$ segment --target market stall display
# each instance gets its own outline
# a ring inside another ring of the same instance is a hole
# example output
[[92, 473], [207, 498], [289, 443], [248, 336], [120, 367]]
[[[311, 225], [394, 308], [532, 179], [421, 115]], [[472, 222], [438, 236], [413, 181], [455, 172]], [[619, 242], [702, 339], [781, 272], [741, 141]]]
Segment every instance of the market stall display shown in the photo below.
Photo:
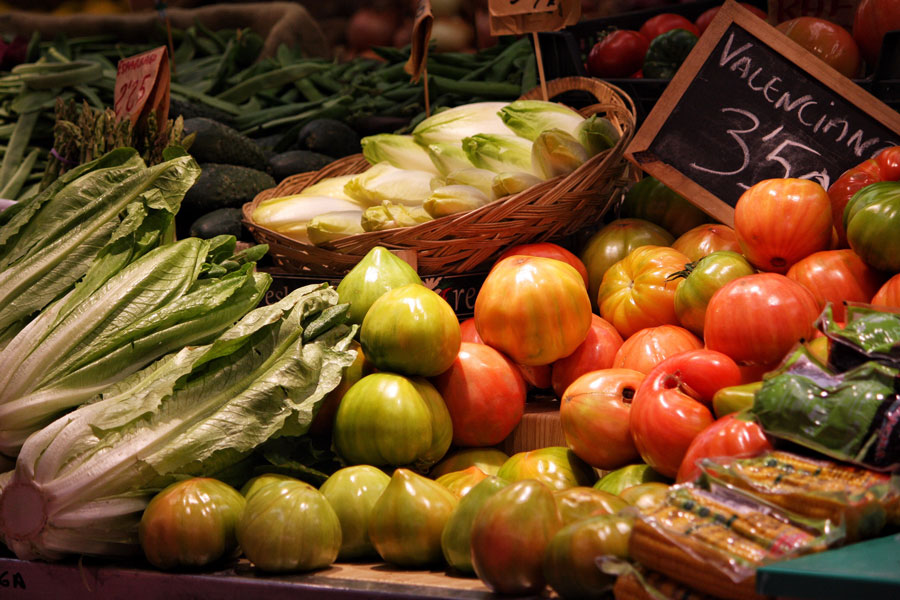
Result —
[[[210, 41], [198, 101], [241, 114], [168, 118], [143, 148], [127, 148], [106, 108], [37, 96], [23, 76], [65, 60], [37, 61], [7, 80], [10, 142], [0, 175], [35, 188], [0, 213], [0, 360], [10, 368], [0, 373], [0, 586], [12, 594], [49, 593], [58, 580], [82, 595], [73, 561], [86, 564], [80, 580], [114, 596], [131, 586], [162, 585], [217, 597], [415, 596], [488, 598], [498, 594], [592, 598], [766, 598], [777, 589], [802, 597], [793, 578], [815, 559], [895, 538], [900, 522], [900, 394], [900, 315], [896, 232], [900, 146], [889, 145], [831, 182], [818, 178], [770, 178], [749, 183], [734, 204], [733, 228], [623, 158], [636, 123], [629, 95], [599, 79], [557, 79], [522, 95], [525, 43], [507, 40], [469, 59], [450, 53], [429, 63], [476, 67], [499, 77], [442, 96], [449, 105], [428, 115], [404, 115], [406, 129], [361, 133], [359, 90], [404, 91], [390, 102], [418, 110], [418, 91], [401, 73], [405, 52], [379, 48], [386, 61], [360, 57], [335, 65], [288, 53], [231, 71], [227, 51], [246, 39], [210, 31], [193, 37]], [[194, 223], [211, 208], [238, 210], [261, 245], [239, 244], [234, 235], [181, 235], [179, 215]], [[50, 144], [72, 141], [55, 172], [33, 174], [50, 109], [57, 125]], [[482, 269], [480, 284], [465, 292], [472, 318], [464, 318], [441, 279], [468, 276]], [[103, 47], [81, 39], [74, 66], [52, 67], [70, 76]], [[204, 175], [230, 181], [233, 197], [199, 187]], [[275, 277], [286, 272], [309, 285], [272, 290]], [[319, 74], [348, 74], [330, 95]], [[568, 106], [573, 91], [595, 96], [586, 106]], [[318, 113], [337, 94], [340, 113]], [[279, 130], [271, 145], [261, 144], [263, 130]], [[92, 122], [106, 133], [83, 142]], [[27, 100], [41, 108], [16, 113]], [[395, 68], [392, 82], [374, 79]]]

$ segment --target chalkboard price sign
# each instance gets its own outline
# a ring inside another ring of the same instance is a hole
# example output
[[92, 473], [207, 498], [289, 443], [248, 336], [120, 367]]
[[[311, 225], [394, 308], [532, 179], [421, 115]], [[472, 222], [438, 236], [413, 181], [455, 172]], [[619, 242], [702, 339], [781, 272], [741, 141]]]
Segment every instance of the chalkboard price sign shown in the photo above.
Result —
[[793, 177], [815, 180], [826, 188], [845, 171], [887, 147], [900, 144], [900, 115], [836, 72], [757, 17], [729, 0], [698, 42], [626, 150], [626, 156], [717, 219], [729, 225], [733, 223], [733, 209], [743, 191], [763, 179]]

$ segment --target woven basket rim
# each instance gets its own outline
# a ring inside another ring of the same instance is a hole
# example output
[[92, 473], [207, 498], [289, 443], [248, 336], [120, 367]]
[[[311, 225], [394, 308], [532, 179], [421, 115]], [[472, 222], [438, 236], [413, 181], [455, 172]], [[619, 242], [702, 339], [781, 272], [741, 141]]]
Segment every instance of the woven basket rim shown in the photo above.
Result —
[[[301, 242], [255, 223], [252, 214], [260, 202], [271, 198], [292, 195], [323, 179], [336, 176], [361, 173], [371, 166], [360, 153], [335, 160], [319, 171], [296, 174], [285, 179], [276, 186], [263, 191], [242, 207], [243, 221], [258, 241], [270, 244], [270, 254], [289, 261], [286, 254], [317, 255], [320, 263], [358, 261], [363, 255], [349, 252], [349, 248], [381, 245], [394, 250], [421, 250], [427, 248], [435, 252], [450, 254], [453, 240], [429, 237], [436, 231], [474, 224], [487, 230], [502, 228], [504, 220], [492, 221], [497, 227], [478, 222], [487, 215], [510, 214], [519, 206], [540, 206], [543, 198], [564, 195], [578, 196], [579, 192], [587, 193], [590, 188], [585, 182], [597, 182], [612, 165], [624, 163], [624, 149], [634, 134], [635, 124], [635, 110], [633, 100], [618, 87], [603, 81], [581, 77], [568, 77], [547, 82], [548, 95], [551, 99], [573, 90], [589, 91], [599, 101], [578, 111], [585, 117], [602, 113], [610, 116], [621, 135], [615, 146], [592, 157], [571, 173], [541, 182], [519, 193], [503, 197], [476, 209], [442, 217], [409, 227], [367, 232], [346, 236], [318, 246]], [[333, 273], [327, 265], [320, 265], [315, 269], [326, 275], [346, 272], [348, 265], [336, 266]], [[519, 99], [541, 99], [544, 93], [538, 86], [523, 95]], [[404, 242], [396, 242], [395, 237], [404, 237]], [[416, 240], [413, 248], [408, 241]]]

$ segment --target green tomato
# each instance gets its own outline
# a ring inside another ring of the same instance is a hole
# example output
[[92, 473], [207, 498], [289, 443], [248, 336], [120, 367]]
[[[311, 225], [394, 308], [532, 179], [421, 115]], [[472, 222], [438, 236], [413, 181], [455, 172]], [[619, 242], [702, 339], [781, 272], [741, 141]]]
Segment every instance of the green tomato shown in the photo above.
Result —
[[422, 567], [440, 563], [443, 559], [441, 535], [453, 511], [458, 505], [458, 498], [442, 485], [406, 469], [401, 468], [395, 470], [390, 482], [373, 508], [369, 528], [370, 538], [379, 555], [387, 562], [404, 567]]
[[647, 220], [635, 218], [616, 219], [606, 225], [590, 238], [581, 252], [580, 258], [589, 272], [589, 293], [594, 311], [598, 312], [597, 297], [603, 276], [611, 266], [624, 258], [635, 248], [646, 245], [663, 246], [670, 246], [675, 239], [670, 233], [660, 226]]
[[413, 464], [433, 452], [434, 428], [434, 415], [428, 402], [409, 378], [391, 373], [374, 373], [361, 379], [346, 392], [337, 410], [333, 428], [333, 443], [339, 455], [349, 464], [366, 464], [374, 466], [397, 466]]
[[342, 542], [339, 558], [343, 560], [372, 556], [376, 555], [375, 549], [370, 540], [368, 530], [373, 508], [390, 481], [390, 477], [382, 471], [369, 465], [355, 465], [338, 470], [323, 483], [320, 490], [329, 502], [340, 520], [342, 532]]
[[209, 478], [192, 478], [174, 483], [159, 492], [149, 503], [142, 516], [139, 526], [139, 540], [148, 562], [161, 569], [205, 566], [235, 551], [237, 546], [235, 527], [246, 502], [238, 491], [223, 482]]
[[871, 267], [890, 273], [900, 272], [900, 193], [900, 182], [890, 181], [882, 181], [868, 185], [855, 193], [845, 207], [844, 220], [848, 243], [857, 255]]
[[341, 523], [325, 496], [314, 487], [303, 482], [287, 480], [268, 484], [254, 491], [248, 499], [243, 513], [237, 525], [237, 538], [247, 558], [259, 569], [272, 572], [307, 571], [329, 566], [335, 561], [341, 546]]
[[753, 274], [755, 270], [741, 254], [731, 251], [716, 251], [685, 267], [688, 276], [679, 282], [674, 296], [675, 312], [682, 325], [697, 335], [702, 337], [706, 309], [710, 299], [716, 291], [727, 283], [742, 276]]
[[679, 194], [654, 177], [647, 176], [643, 178], [632, 186], [626, 194], [621, 209], [621, 216], [643, 219], [654, 223], [665, 229], [676, 238], [697, 226], [709, 221], [709, 217], [702, 211]]
[[621, 492], [627, 488], [641, 484], [651, 482], [666, 482], [668, 480], [649, 466], [645, 464], [633, 464], [618, 469], [604, 475], [593, 487], [598, 490], [609, 492], [618, 496]]
[[452, 308], [440, 295], [420, 284], [407, 284], [386, 292], [371, 305], [363, 320], [360, 332], [360, 342], [367, 359], [379, 369], [408, 375], [435, 376], [448, 369], [458, 355], [461, 341], [461, 332], [458, 319]]
[[578, 486], [560, 490], [555, 490], [554, 495], [564, 526], [587, 518], [603, 514], [614, 514], [629, 504], [614, 494], [589, 487]]
[[557, 532], [546, 551], [544, 558], [544, 573], [548, 583], [561, 598], [607, 598], [616, 577], [599, 570], [596, 560], [603, 556], [613, 556], [625, 559], [629, 558], [628, 546], [634, 519], [632, 515], [605, 514], [570, 524]]
[[594, 471], [572, 451], [565, 447], [553, 446], [517, 453], [510, 457], [499, 470], [497, 474], [501, 478], [514, 482], [530, 479], [539, 481], [547, 486], [552, 490], [559, 490], [579, 486], [590, 486], [595, 482], [596, 478]]
[[447, 522], [442, 532], [441, 539], [442, 552], [448, 564], [452, 567], [466, 574], [474, 574], [471, 556], [471, 536], [473, 523], [479, 511], [487, 499], [510, 483], [494, 475], [487, 477], [474, 486], [466, 495], [462, 497]]

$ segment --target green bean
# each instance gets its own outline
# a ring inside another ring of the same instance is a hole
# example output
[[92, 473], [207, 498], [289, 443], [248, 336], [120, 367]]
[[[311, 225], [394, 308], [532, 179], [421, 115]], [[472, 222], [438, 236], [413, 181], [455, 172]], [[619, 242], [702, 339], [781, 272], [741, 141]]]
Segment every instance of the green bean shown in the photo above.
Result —
[[317, 87], [325, 90], [334, 94], [341, 92], [342, 86], [332, 79], [325, 77], [323, 73], [314, 73], [308, 77]]
[[442, 64], [432, 60], [429, 58], [427, 65], [429, 75], [435, 75], [458, 79], [467, 75], [470, 71], [470, 69], [449, 65]]
[[20, 115], [1, 164], [0, 165], [0, 188], [5, 187], [18, 168], [31, 137], [32, 132], [40, 114], [37, 110]]
[[174, 82], [170, 82], [170, 91], [175, 95], [202, 103], [208, 106], [236, 116], [242, 114], [241, 109], [233, 103], [221, 100], [221, 99], [199, 92], [187, 86]]
[[294, 85], [307, 101], [319, 101], [324, 99], [325, 97], [316, 87], [312, 81], [308, 78], [302, 78], [295, 81]]
[[47, 108], [52, 108], [55, 104], [55, 99], [56, 95], [54, 92], [47, 90], [36, 91], [26, 90], [16, 96], [11, 103], [10, 107], [13, 112], [20, 115], [26, 113]]
[[308, 62], [289, 66], [252, 77], [216, 96], [220, 100], [237, 103], [245, 101], [261, 89], [278, 87], [326, 69], [325, 64]]
[[64, 70], [55, 70], [44, 74], [34, 73], [23, 73], [21, 77], [26, 86], [32, 89], [41, 90], [70, 86], [94, 81], [102, 76], [102, 68], [100, 64], [83, 61], [69, 63], [70, 67]]
[[486, 98], [503, 99], [513, 99], [519, 95], [520, 91], [520, 86], [503, 82], [485, 81], [462, 81], [454, 80], [438, 76], [433, 76], [428, 79], [439, 92], [465, 95], [472, 96], [482, 96]]
[[0, 190], [0, 198], [15, 199], [21, 190], [37, 159], [41, 151], [35, 148], [25, 158], [18, 167], [14, 173]]

